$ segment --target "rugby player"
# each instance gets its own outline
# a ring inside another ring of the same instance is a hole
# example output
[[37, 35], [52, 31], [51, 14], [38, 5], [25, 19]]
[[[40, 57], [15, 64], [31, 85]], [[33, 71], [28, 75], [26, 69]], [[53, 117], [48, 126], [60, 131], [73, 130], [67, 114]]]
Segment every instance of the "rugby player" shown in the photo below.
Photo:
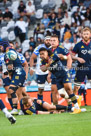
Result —
[[[53, 35], [50, 41], [51, 45], [51, 49], [53, 53], [57, 54], [59, 58], [60, 58], [62, 63], [62, 64], [66, 67], [64, 68], [69, 70], [71, 68], [72, 62], [71, 56], [68, 50], [62, 46], [60, 45], [59, 44], [58, 36], [54, 35]], [[63, 88], [63, 86], [61, 84], [57, 83], [56, 77], [52, 74], [51, 78], [52, 76], [52, 83], [51, 87], [53, 100], [53, 103], [56, 104], [58, 103], [58, 93], [57, 88], [58, 90]], [[65, 98], [64, 94], [61, 92], [61, 97], [64, 97]], [[70, 105], [70, 102], [69, 103]]]
[[[74, 93], [76, 94], [79, 89], [82, 82], [84, 82], [85, 77], [87, 76], [88, 80], [90, 80], [91, 82], [91, 29], [87, 27], [86, 27], [82, 29], [82, 34], [81, 32], [82, 36], [82, 40], [75, 45], [72, 51], [72, 58], [77, 61], [78, 61], [78, 65], [76, 70], [76, 74], [74, 82]], [[74, 56], [77, 54], [79, 56]]]
[[63, 64], [61, 62], [60, 58], [55, 54], [54, 54], [49, 50], [45, 48], [41, 48], [39, 51], [40, 55], [40, 57], [42, 60], [41, 64], [42, 62], [41, 70], [44, 71], [49, 70], [56, 78], [57, 82], [62, 83], [66, 91], [69, 96], [69, 100], [70, 98], [73, 103], [75, 108], [73, 114], [78, 113], [82, 112], [81, 111], [77, 102], [76, 96], [74, 94], [72, 90], [72, 84], [71, 86], [70, 76], [68, 70], [64, 68]]
[[23, 111], [24, 115], [28, 115], [39, 114], [47, 114], [60, 113], [60, 111], [64, 112], [65, 111], [69, 111], [67, 112], [71, 111], [71, 108], [66, 106], [60, 105], [52, 105], [44, 101], [38, 99], [32, 98], [28, 97], [30, 96], [26, 96], [22, 98], [21, 101], [21, 110]]
[[39, 54], [39, 49], [43, 47], [48, 48], [50, 47], [50, 36], [46, 36], [44, 42], [44, 44], [41, 44], [35, 48], [34, 52], [33, 52], [31, 57], [30, 60], [30, 75], [32, 75], [34, 71], [33, 64], [34, 66], [34, 60], [37, 58], [36, 70], [35, 71], [37, 77], [38, 89], [38, 99], [43, 100], [43, 93], [45, 85], [46, 80], [47, 81], [50, 82], [52, 81], [49, 81], [47, 77], [48, 77], [48, 71], [45, 72], [41, 71], [40, 66], [41, 64], [41, 60]]
[[[13, 107], [16, 111], [17, 113], [17, 108], [18, 100], [16, 95], [16, 91], [21, 87], [22, 87], [24, 83], [26, 78], [28, 78], [25, 76], [27, 76], [25, 71], [22, 66], [21, 62], [16, 51], [13, 49], [12, 48], [7, 41], [0, 41], [0, 44], [3, 48], [4, 53], [5, 51], [4, 60], [9, 74], [10, 73], [12, 74], [11, 79], [10, 85], [9, 86], [9, 90], [8, 90], [10, 93], [12, 99], [13, 105]], [[12, 53], [12, 56], [11, 58], [9, 58], [8, 53], [11, 53], [12, 50], [15, 55], [14, 57]]]

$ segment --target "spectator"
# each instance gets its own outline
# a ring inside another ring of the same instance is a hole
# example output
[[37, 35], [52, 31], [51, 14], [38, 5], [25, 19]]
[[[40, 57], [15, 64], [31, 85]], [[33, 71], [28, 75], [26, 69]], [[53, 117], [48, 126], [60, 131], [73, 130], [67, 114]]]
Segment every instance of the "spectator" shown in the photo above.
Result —
[[57, 11], [57, 17], [59, 13], [62, 17], [63, 19], [64, 13], [60, 7], [59, 7]]
[[63, 41], [63, 46], [70, 51], [71, 51], [73, 47], [72, 46], [72, 45], [69, 40], [70, 39], [65, 39], [64, 43]]
[[62, 23], [62, 19], [63, 19], [62, 15], [60, 13], [57, 15], [56, 22], [60, 24]]
[[68, 16], [68, 12], [66, 10], [64, 18], [62, 20], [63, 24], [67, 24], [67, 25], [71, 26], [71, 18], [72, 17]]
[[3, 20], [3, 14], [1, 8], [0, 11], [0, 25]]
[[31, 48], [32, 52], [36, 46], [36, 42], [34, 41], [34, 37], [30, 37], [30, 41], [29, 44]]
[[53, 29], [53, 34], [56, 34], [58, 37], [60, 41], [60, 24], [58, 23], [57, 22]]
[[48, 17], [47, 13], [44, 13], [43, 18], [41, 21], [42, 24], [44, 24], [44, 27], [47, 28], [50, 21], [50, 19]]
[[84, 13], [85, 20], [87, 20], [91, 21], [91, 13], [89, 8], [87, 8], [85, 14]]
[[18, 7], [18, 14], [21, 16], [25, 16], [26, 12], [26, 6], [25, 6], [23, 1], [20, 1], [20, 3]]
[[35, 24], [36, 19], [35, 16], [35, 6], [30, 2], [32, 1], [29, 1], [27, 6], [26, 7], [26, 14], [30, 20], [31, 23], [34, 24]]
[[23, 19], [23, 17], [20, 17], [18, 21], [16, 21], [15, 26], [15, 34], [16, 34], [18, 30], [19, 30], [19, 31], [18, 35], [15, 36], [19, 36], [20, 42], [21, 40], [21, 44], [25, 39], [26, 35], [26, 29], [28, 26], [28, 22], [25, 22]]
[[27, 50], [24, 54], [25, 57], [27, 62], [28, 62], [29, 65], [30, 56], [28, 51]]
[[70, 29], [66, 29], [68, 30], [64, 33], [64, 42], [66, 39], [70, 39], [72, 35], [71, 34]]
[[77, 0], [70, 0], [70, 2], [71, 8], [78, 5]]
[[82, 20], [80, 16], [79, 16], [77, 12], [75, 12], [72, 17], [72, 23], [78, 25], [76, 26], [81, 26], [82, 24]]
[[4, 20], [7, 21], [8, 21], [13, 18], [13, 16], [12, 11], [11, 13], [7, 7], [3, 16]]
[[90, 3], [91, 5], [91, 0], [85, 0], [84, 3], [83, 3], [86, 8], [89, 8]]
[[52, 28], [55, 26], [56, 22], [56, 17], [55, 13], [52, 13], [51, 18], [49, 24], [50, 25], [47, 27]]
[[62, 2], [60, 6], [60, 8], [61, 8], [63, 12], [67, 10], [67, 2], [66, 4], [65, 0], [62, 0]]

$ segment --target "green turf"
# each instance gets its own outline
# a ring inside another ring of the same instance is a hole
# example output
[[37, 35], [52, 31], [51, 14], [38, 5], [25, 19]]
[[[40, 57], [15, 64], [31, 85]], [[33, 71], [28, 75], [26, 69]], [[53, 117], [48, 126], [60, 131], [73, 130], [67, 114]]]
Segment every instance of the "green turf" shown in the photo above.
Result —
[[28, 116], [30, 115], [22, 116], [16, 116], [17, 122], [16, 124], [12, 125], [9, 122], [5, 117], [1, 111], [0, 112], [0, 136], [91, 136], [91, 114], [90, 109], [91, 111], [91, 106], [87, 106], [86, 108], [88, 112], [78, 114], [74, 115], [72, 115], [68, 113], [57, 114], [43, 115], [34, 115]]

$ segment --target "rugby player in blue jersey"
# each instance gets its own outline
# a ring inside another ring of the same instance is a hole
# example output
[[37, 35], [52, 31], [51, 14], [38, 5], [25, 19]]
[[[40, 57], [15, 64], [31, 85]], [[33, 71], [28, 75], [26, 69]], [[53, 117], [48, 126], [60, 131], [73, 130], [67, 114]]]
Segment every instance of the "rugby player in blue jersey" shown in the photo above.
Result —
[[[76, 74], [74, 82], [75, 87], [74, 85], [74, 93], [76, 94], [78, 90], [79, 89], [82, 82], [84, 82], [85, 77], [87, 76], [88, 80], [90, 80], [91, 82], [91, 29], [87, 27], [86, 27], [82, 29], [82, 40], [76, 44], [72, 51], [72, 58], [77, 61], [78, 61], [78, 65], [76, 70]], [[74, 56], [77, 54], [78, 54], [78, 56]]]
[[[3, 52], [0, 56], [0, 66], [2, 66], [3, 76], [3, 84], [5, 89], [7, 93], [8, 100], [13, 110], [13, 105], [11, 96], [9, 91], [9, 87], [11, 80], [11, 76], [7, 71], [6, 66], [4, 60], [4, 54]], [[23, 55], [22, 54], [17, 52], [19, 57], [19, 59], [20, 59], [22, 64], [25, 69], [26, 73], [27, 76], [28, 72], [28, 65]], [[22, 92], [23, 94], [24, 95], [26, 96], [27, 95], [26, 90], [24, 86], [20, 87], [17, 91], [18, 100], [20, 101], [22, 97]], [[11, 43], [9, 43], [12, 48], [14, 48], [14, 44], [10, 42]], [[16, 113], [17, 115], [18, 111], [17, 112], [14, 112], [15, 110], [15, 109], [12, 111], [11, 110], [11, 114], [13, 112], [14, 113], [12, 114]], [[1, 50], [2, 52], [2, 49]]]
[[[26, 77], [26, 73], [23, 67], [22, 66], [21, 62], [16, 51], [13, 49], [12, 48], [7, 41], [0, 41], [0, 45], [3, 46], [3, 51], [5, 52], [4, 59], [7, 69], [8, 72], [11, 73], [11, 81], [9, 86], [9, 90], [12, 100], [13, 104], [13, 108], [17, 110], [17, 106], [18, 102], [16, 94], [16, 91], [21, 87], [22, 87], [25, 81]], [[10, 53], [11, 55], [11, 52], [13, 52], [12, 57], [9, 57]], [[9, 55], [8, 54], [9, 52]]]
[[58, 82], [62, 84], [63, 84], [64, 88], [69, 96], [69, 100], [70, 98], [73, 103], [75, 108], [73, 112], [74, 113], [80, 113], [81, 111], [77, 102], [76, 96], [74, 94], [72, 90], [72, 84], [71, 86], [70, 76], [68, 70], [66, 70], [64, 66], [61, 62], [60, 58], [55, 54], [54, 54], [49, 50], [45, 48], [41, 48], [39, 51], [40, 53], [40, 57], [42, 60], [41, 64], [42, 62], [41, 70], [44, 71], [49, 70], [56, 78], [57, 82]]
[[28, 96], [26, 96], [22, 98], [21, 101], [21, 110], [23, 111], [24, 115], [28, 115], [41, 114], [53, 114], [63, 112], [67, 112], [71, 111], [71, 109], [68, 105], [68, 108], [67, 106], [59, 105], [52, 105], [44, 101], [38, 99], [32, 98]]
[[[62, 46], [60, 45], [59, 44], [58, 36], [54, 35], [53, 35], [51, 39], [50, 38], [51, 48], [52, 52], [58, 55], [61, 60], [62, 63], [65, 67], [65, 69], [70, 69], [72, 64], [72, 61], [71, 56], [68, 50]], [[58, 103], [58, 90], [60, 90], [61, 94], [61, 96], [65, 98], [64, 93], [62, 93], [63, 85], [62, 85], [58, 83], [57, 84], [56, 78], [52, 73], [51, 79], [52, 77], [52, 83], [51, 81], [52, 84], [51, 89], [52, 91], [53, 103], [56, 104]], [[69, 103], [70, 105], [70, 102]]]

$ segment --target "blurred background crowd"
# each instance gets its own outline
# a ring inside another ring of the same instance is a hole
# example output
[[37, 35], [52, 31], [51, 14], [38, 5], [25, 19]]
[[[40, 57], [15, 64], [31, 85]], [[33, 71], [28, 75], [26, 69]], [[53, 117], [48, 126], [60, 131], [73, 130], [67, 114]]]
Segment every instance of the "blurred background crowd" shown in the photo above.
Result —
[[[91, 28], [91, 0], [41, 0], [0, 0], [0, 40], [8, 40], [11, 42], [13, 42], [17, 52], [18, 52], [22, 53], [25, 57], [29, 65], [29, 63], [30, 57], [34, 50], [38, 45], [43, 43], [45, 35], [49, 35], [54, 34], [58, 35], [60, 43], [60, 45], [64, 46], [66, 48], [70, 51], [71, 51], [75, 44], [81, 40], [81, 29], [85, 26], [87, 26]], [[29, 72], [28, 78], [26, 82], [26, 85], [36, 85], [36, 77], [34, 73], [31, 77]], [[2, 86], [2, 67], [0, 67], [0, 86]], [[35, 62], [34, 66], [36, 66], [36, 59]]]

